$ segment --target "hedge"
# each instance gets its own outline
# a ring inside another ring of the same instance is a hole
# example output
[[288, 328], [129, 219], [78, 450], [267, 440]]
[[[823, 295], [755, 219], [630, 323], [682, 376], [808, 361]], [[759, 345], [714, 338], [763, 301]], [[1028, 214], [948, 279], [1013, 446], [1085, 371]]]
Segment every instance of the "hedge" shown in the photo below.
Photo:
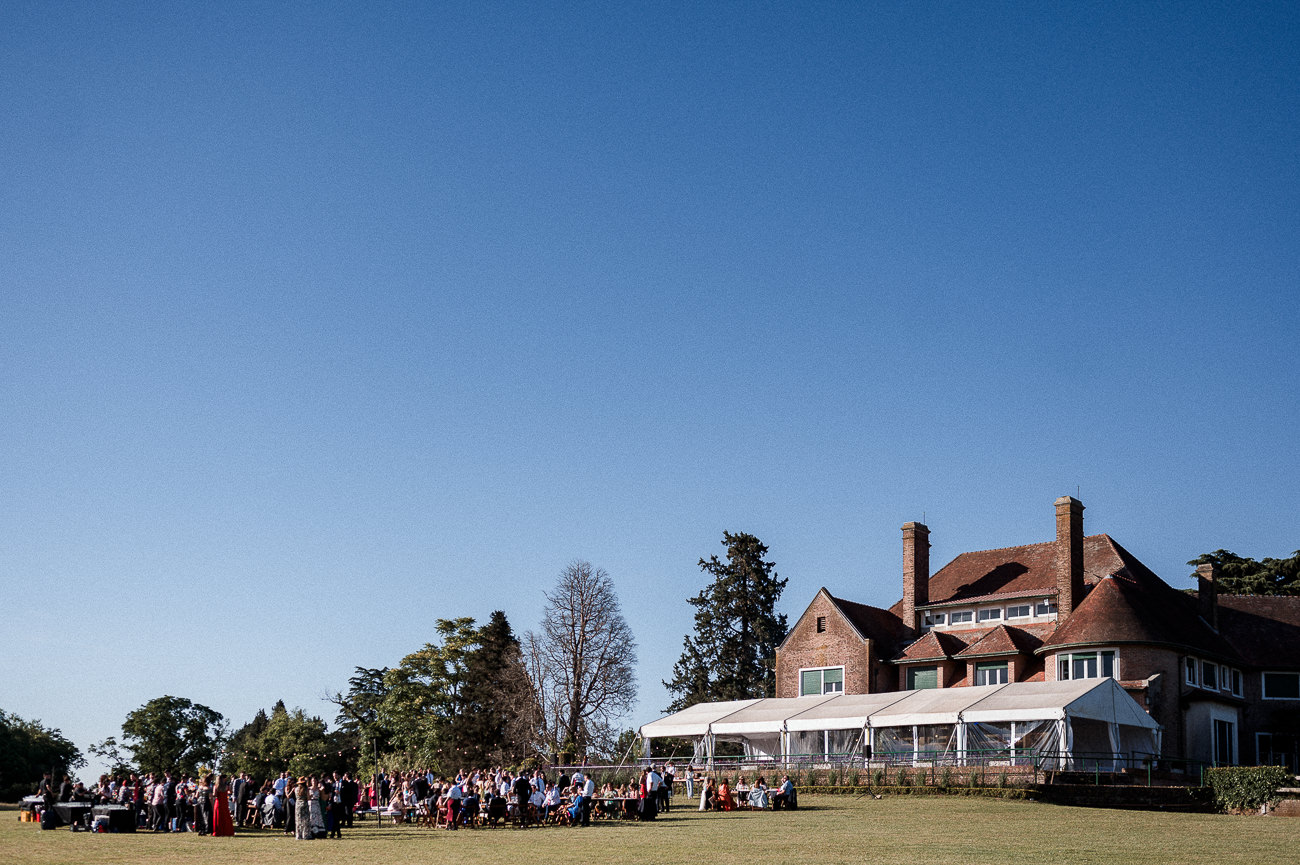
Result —
[[1015, 787], [1000, 788], [994, 787], [979, 787], [897, 786], [868, 786], [802, 785], [798, 787], [799, 794], [866, 795], [909, 795], [913, 796], [950, 795], [1005, 799], [1030, 799], [1031, 791], [1025, 788]]
[[1266, 805], [1276, 804], [1280, 799], [1279, 788], [1288, 785], [1292, 777], [1283, 767], [1269, 766], [1252, 767], [1226, 767], [1207, 769], [1205, 775], [1206, 784], [1213, 793], [1216, 806], [1225, 811], [1259, 810]]

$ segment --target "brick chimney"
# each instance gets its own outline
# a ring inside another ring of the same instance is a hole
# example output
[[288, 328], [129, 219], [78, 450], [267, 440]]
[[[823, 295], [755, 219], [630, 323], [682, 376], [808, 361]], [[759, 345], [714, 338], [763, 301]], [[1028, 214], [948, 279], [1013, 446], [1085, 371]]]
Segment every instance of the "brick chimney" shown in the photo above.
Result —
[[929, 529], [923, 523], [909, 522], [902, 525], [904, 553], [903, 624], [915, 634], [919, 634], [921, 630], [920, 615], [916, 607], [928, 604], [929, 558]]
[[1064, 622], [1073, 612], [1083, 595], [1083, 517], [1084, 505], [1074, 497], [1064, 496], [1055, 500], [1056, 521], [1055, 559], [1057, 594], [1058, 621]]
[[1215, 630], [1218, 631], [1217, 612], [1217, 582], [1220, 572], [1219, 565], [1212, 563], [1205, 563], [1197, 566], [1196, 571], [1198, 586], [1199, 611], [1201, 618]]

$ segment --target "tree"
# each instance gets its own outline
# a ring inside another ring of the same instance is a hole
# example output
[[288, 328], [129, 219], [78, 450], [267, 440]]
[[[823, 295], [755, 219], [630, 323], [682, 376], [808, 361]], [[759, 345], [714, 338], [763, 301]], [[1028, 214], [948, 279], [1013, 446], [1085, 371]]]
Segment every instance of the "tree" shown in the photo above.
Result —
[[277, 701], [269, 716], [261, 709], [252, 721], [231, 737], [222, 765], [223, 770], [229, 772], [247, 772], [254, 777], [265, 778], [287, 769], [292, 775], [307, 775], [349, 770], [354, 756], [351, 746], [345, 745], [339, 732], [331, 733], [321, 718], [307, 715], [301, 707], [289, 711], [282, 701]]
[[132, 753], [140, 771], [147, 773], [168, 772], [195, 775], [200, 765], [215, 766], [218, 754], [227, 734], [227, 725], [221, 713], [181, 697], [163, 696], [152, 700], [128, 714], [122, 726], [126, 746]]
[[107, 766], [107, 773], [111, 775], [121, 775], [133, 773], [137, 770], [126, 758], [122, 751], [122, 746], [115, 737], [110, 736], [98, 743], [92, 744], [88, 747], [89, 753]]
[[538, 746], [554, 754], [566, 753], [583, 758], [591, 750], [610, 751], [618, 734], [614, 724], [634, 707], [636, 696], [636, 644], [630, 628], [625, 621], [609, 574], [585, 561], [574, 561], [562, 571], [553, 590], [547, 593], [540, 633], [525, 635], [525, 651], [536, 711]]
[[1219, 549], [1211, 553], [1204, 554], [1188, 562], [1189, 565], [1214, 564], [1219, 565], [1218, 592], [1227, 594], [1300, 596], [1300, 549], [1286, 559], [1265, 558], [1259, 561], [1249, 558], [1244, 558], [1224, 549]]
[[379, 766], [369, 764], [389, 752], [392, 734], [382, 713], [382, 708], [389, 690], [384, 681], [389, 669], [356, 667], [353, 675], [349, 680], [349, 690], [346, 694], [338, 692], [325, 697], [338, 707], [336, 722], [344, 743], [357, 748], [359, 752], [359, 763], [377, 771]]
[[56, 775], [64, 772], [71, 773], [86, 764], [79, 749], [57, 729], [45, 727], [39, 720], [26, 720], [0, 709], [0, 801], [15, 801], [34, 792], [43, 773], [48, 771]]
[[478, 647], [478, 632], [471, 617], [447, 620], [439, 619], [435, 625], [441, 641], [427, 644], [421, 649], [403, 658], [399, 665], [385, 673], [384, 686], [388, 690], [378, 711], [391, 733], [391, 745], [407, 766], [436, 766], [452, 772], [462, 762], [464, 748], [456, 722], [463, 712], [464, 704], [462, 693], [468, 679], [467, 667], [469, 655]]
[[492, 612], [489, 622], [478, 631], [478, 646], [466, 657], [467, 679], [462, 695], [461, 715], [458, 724], [461, 734], [458, 738], [465, 755], [464, 765], [516, 764], [531, 755], [530, 741], [534, 718], [531, 686], [519, 644], [504, 613], [500, 610]]
[[774, 563], [764, 559], [769, 549], [751, 534], [724, 532], [722, 544], [727, 548], [725, 564], [715, 555], [698, 562], [702, 570], [713, 577], [712, 582], [688, 602], [695, 607], [694, 634], [684, 637], [683, 652], [673, 669], [673, 680], [663, 683], [676, 697], [667, 711], [677, 711], [699, 702], [769, 697], [775, 695], [774, 654], [787, 632], [787, 617], [774, 611], [787, 581], [778, 577]]

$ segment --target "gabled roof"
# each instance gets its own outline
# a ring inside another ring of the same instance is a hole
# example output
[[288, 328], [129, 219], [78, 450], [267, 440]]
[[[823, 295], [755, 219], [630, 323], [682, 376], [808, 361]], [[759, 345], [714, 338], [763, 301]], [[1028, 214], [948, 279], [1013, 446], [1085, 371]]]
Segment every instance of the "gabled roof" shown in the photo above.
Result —
[[[1018, 654], [1030, 654], [1042, 644], [1042, 637], [1022, 628], [1003, 625], [998, 625], [958, 653], [958, 657], [973, 657]], [[1045, 629], [1050, 632], [1052, 626], [1048, 625]], [[1041, 625], [1034, 630], [1045, 630]]]
[[878, 643], [883, 654], [890, 656], [906, 638], [907, 631], [899, 617], [888, 610], [838, 598], [830, 594], [826, 588], [822, 587], [788, 632], [778, 649], [784, 647], [818, 598], [823, 595], [854, 629], [862, 640], [872, 639]]
[[905, 648], [906, 649], [893, 660], [900, 662], [931, 660], [946, 660], [962, 652], [968, 645], [967, 641], [982, 635], [982, 631], [967, 631], [956, 633], [931, 630]]
[[1138, 643], [1166, 645], [1181, 648], [1231, 661], [1239, 661], [1239, 654], [1199, 616], [1198, 603], [1195, 597], [1174, 589], [1142, 567], [1146, 574], [1107, 577], [1097, 584], [1071, 615], [1045, 642], [1039, 651], [1077, 645]]
[[[928, 604], [922, 606], [1007, 598], [1011, 597], [1052, 596], [1057, 592], [1055, 541], [1020, 546], [962, 553], [930, 577], [928, 585]], [[1102, 578], [1134, 565], [1147, 570], [1106, 534], [1084, 537], [1084, 586], [1092, 585]], [[902, 600], [889, 609], [901, 617]]]
[[887, 650], [900, 643], [906, 636], [907, 630], [899, 616], [888, 610], [835, 597], [828, 594], [831, 601], [858, 630], [863, 636], [879, 641]]
[[1294, 648], [1300, 645], [1300, 597], [1220, 595], [1218, 599], [1218, 619], [1221, 633], [1249, 665], [1263, 669], [1290, 670], [1300, 669], [1300, 658]]

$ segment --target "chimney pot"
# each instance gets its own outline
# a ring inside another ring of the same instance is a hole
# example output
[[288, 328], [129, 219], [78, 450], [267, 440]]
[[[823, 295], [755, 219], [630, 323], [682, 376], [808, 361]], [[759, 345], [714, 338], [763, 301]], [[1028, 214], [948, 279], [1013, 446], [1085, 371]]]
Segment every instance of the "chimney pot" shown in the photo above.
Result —
[[1220, 572], [1219, 564], [1211, 563], [1197, 565], [1196, 572], [1198, 583], [1198, 599], [1200, 616], [1216, 631], [1218, 630], [1217, 611], [1217, 582]]
[[923, 524], [918, 522], [909, 522], [902, 525], [904, 548], [904, 566], [903, 621], [905, 626], [911, 629], [914, 634], [919, 634], [921, 630], [921, 614], [917, 608], [928, 604], [929, 558], [929, 528]]
[[1057, 592], [1058, 621], [1063, 622], [1070, 616], [1082, 597], [1084, 584], [1083, 577], [1083, 504], [1073, 497], [1063, 496], [1055, 500], [1056, 521], [1055, 559]]

